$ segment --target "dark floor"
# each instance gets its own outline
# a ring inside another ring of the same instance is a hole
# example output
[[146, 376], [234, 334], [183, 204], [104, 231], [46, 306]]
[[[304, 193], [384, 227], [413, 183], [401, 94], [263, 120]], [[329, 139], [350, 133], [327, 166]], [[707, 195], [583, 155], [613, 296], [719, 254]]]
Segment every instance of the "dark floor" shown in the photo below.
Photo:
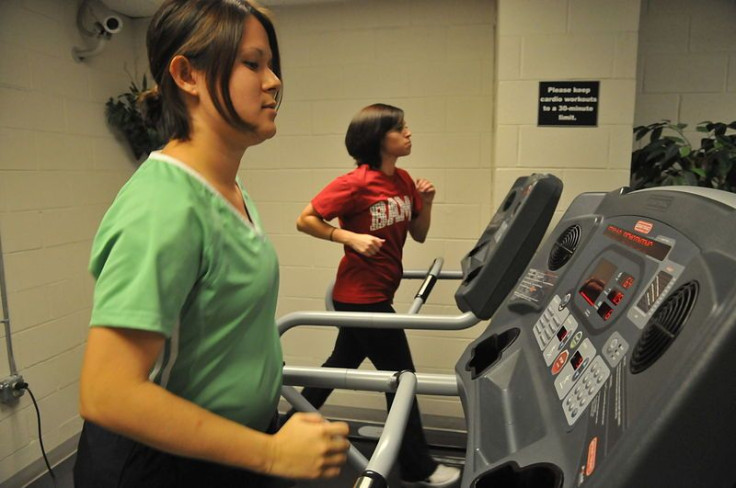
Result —
[[74, 461], [74, 457], [70, 457], [54, 467], [54, 471], [56, 478], [56, 485], [47, 473], [40, 478], [26, 486], [26, 488], [74, 488], [72, 472]]

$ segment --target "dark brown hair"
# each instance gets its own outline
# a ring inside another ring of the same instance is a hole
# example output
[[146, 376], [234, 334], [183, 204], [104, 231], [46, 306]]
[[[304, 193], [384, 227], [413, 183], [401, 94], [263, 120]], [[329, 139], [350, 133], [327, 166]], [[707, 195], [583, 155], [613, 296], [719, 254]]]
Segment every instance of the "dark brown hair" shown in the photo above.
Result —
[[[239, 117], [233, 105], [229, 90], [229, 82], [242, 40], [244, 22], [251, 14], [261, 23], [266, 31], [272, 55], [272, 72], [281, 79], [280, 58], [275, 30], [269, 16], [264, 10], [245, 0], [167, 0], [159, 9], [152, 19], [147, 32], [147, 46], [150, 70], [157, 85], [155, 89], [141, 98], [142, 110], [148, 122], [158, 127], [165, 139], [189, 139], [191, 130], [188, 112], [176, 84], [168, 71], [171, 60], [178, 55], [184, 55], [195, 68], [205, 72], [207, 86], [217, 110], [223, 118], [235, 127], [250, 128], [248, 124]], [[277, 95], [277, 102], [281, 101], [281, 91]]]
[[379, 169], [382, 163], [381, 152], [381, 145], [386, 134], [393, 130], [400, 130], [404, 123], [404, 113], [402, 109], [386, 104], [379, 103], [365, 107], [353, 117], [348, 127], [345, 139], [345, 144], [349, 154], [355, 159], [357, 165], [367, 164], [374, 169]]

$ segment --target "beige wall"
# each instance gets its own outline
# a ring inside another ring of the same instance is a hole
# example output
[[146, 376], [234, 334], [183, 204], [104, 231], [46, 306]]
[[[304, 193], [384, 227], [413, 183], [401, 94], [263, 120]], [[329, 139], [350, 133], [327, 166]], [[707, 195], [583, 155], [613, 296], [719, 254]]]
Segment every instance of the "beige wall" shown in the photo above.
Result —
[[639, 48], [638, 77], [635, 121], [636, 125], [645, 125], [665, 119], [688, 124], [688, 138], [698, 146], [699, 136], [694, 130], [696, 123], [707, 120], [730, 123], [736, 119], [736, 3], [732, 0], [703, 0], [698, 2], [691, 0], [642, 0]]
[[[286, 93], [277, 138], [245, 154], [242, 176], [258, 205], [279, 251], [282, 275], [279, 316], [295, 310], [323, 310], [323, 294], [341, 254], [338, 246], [297, 234], [293, 221], [309, 199], [329, 180], [353, 167], [342, 143], [348, 121], [361, 106], [381, 100], [404, 108], [414, 135], [414, 153], [400, 162], [415, 176], [430, 178], [438, 188], [430, 237], [424, 245], [406, 244], [405, 268], [426, 269], [435, 256], [445, 257], [445, 269], [457, 269], [516, 176], [538, 171], [552, 171], [565, 181], [562, 208], [581, 191], [612, 189], [627, 182], [633, 116], [639, 1], [567, 0], [403, 0], [359, 0], [276, 10], [284, 63]], [[0, 0], [0, 221], [9, 286], [17, 364], [41, 403], [46, 448], [51, 450], [76, 434], [80, 425], [76, 412], [77, 379], [91, 300], [91, 283], [86, 272], [89, 245], [102, 212], [134, 167], [130, 154], [111, 135], [102, 118], [104, 100], [128, 87], [129, 79], [122, 66], [141, 66], [142, 27], [135, 24], [115, 37], [105, 52], [84, 65], [73, 62], [69, 53], [73, 45], [82, 45], [75, 27], [75, 0]], [[560, 81], [579, 79], [601, 80], [600, 126], [592, 129], [536, 128], [536, 91], [540, 80]], [[32, 407], [27, 394], [16, 408], [0, 407], [0, 483], [40, 458]], [[419, 371], [451, 373], [463, 349], [487, 324], [462, 332], [410, 332], [410, 341]], [[327, 329], [291, 330], [283, 340], [287, 359], [290, 364], [318, 364], [328, 356], [335, 332]], [[457, 313], [452, 296], [457, 284], [445, 282], [436, 287], [425, 313]], [[330, 398], [336, 404], [384, 409], [382, 396], [341, 392]], [[424, 413], [462, 415], [458, 399], [422, 397]], [[396, 308], [405, 311], [419, 283], [412, 282], [400, 288]], [[8, 373], [4, 347], [0, 349], [0, 376]]]
[[[100, 217], [118, 189], [135, 167], [126, 149], [111, 134], [104, 123], [104, 101], [128, 88], [129, 80], [123, 66], [134, 68], [133, 45], [138, 32], [129, 25], [109, 43], [105, 51], [85, 64], [76, 63], [71, 57], [71, 47], [84, 45], [76, 30], [76, 0], [1, 0], [0, 5], [0, 227], [6, 271], [13, 344], [18, 369], [37, 398], [42, 415], [45, 448], [50, 451], [79, 432], [81, 422], [76, 411], [79, 369], [91, 303], [91, 281], [86, 270], [90, 244]], [[41, 457], [36, 426], [36, 415], [28, 393], [13, 408], [0, 404], [0, 484]], [[4, 333], [0, 327], [0, 378], [9, 374]]]
[[[558, 211], [564, 210], [575, 196], [585, 191], [609, 191], [628, 183], [636, 75], [636, 59], [639, 0], [500, 0], [498, 24], [498, 64], [495, 166], [493, 185], [498, 199], [517, 176], [533, 171], [553, 173], [562, 179], [565, 184]], [[598, 128], [537, 127], [537, 94], [540, 81], [563, 81], [568, 80], [600, 80]]]

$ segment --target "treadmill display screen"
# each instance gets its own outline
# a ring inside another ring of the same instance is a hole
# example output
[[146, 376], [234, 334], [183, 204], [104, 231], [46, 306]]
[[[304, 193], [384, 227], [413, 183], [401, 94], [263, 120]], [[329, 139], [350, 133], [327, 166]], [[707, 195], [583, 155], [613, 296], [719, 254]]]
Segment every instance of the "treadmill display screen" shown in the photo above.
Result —
[[606, 284], [616, 271], [616, 266], [605, 259], [602, 258], [587, 280], [584, 282], [579, 291], [580, 295], [584, 298], [586, 302], [592, 306], [594, 306], [596, 301], [605, 288]]
[[654, 258], [661, 261], [665, 258], [671, 249], [671, 246], [658, 241], [653, 240], [630, 231], [625, 230], [619, 227], [612, 225], [608, 225], [604, 233], [608, 237], [627, 246]]

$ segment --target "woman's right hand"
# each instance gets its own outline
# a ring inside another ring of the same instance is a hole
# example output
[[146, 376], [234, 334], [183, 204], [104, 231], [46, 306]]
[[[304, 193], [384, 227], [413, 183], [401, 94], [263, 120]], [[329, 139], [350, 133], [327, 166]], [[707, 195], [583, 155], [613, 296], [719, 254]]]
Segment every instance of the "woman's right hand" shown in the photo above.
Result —
[[348, 241], [348, 245], [354, 250], [360, 254], [369, 257], [376, 255], [380, 250], [385, 241], [385, 240], [369, 234], [353, 234]]
[[350, 445], [346, 438], [349, 431], [348, 425], [344, 422], [328, 422], [320, 415], [316, 413], [295, 413], [287, 422], [272, 438], [272, 460], [269, 473], [280, 477], [313, 479], [318, 478], [330, 478], [338, 476], [341, 468], [347, 458], [346, 452]]

